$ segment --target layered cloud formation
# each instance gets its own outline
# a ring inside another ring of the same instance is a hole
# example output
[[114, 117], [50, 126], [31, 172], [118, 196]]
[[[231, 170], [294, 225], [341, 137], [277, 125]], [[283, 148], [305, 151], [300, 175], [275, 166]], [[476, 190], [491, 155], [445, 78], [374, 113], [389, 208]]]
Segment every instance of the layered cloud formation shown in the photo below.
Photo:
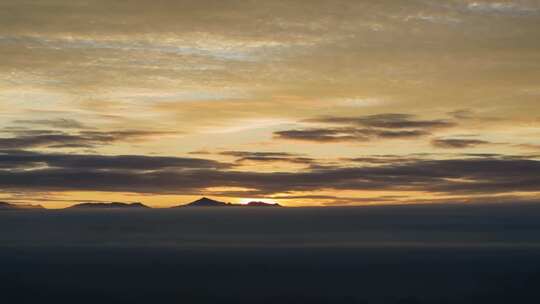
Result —
[[397, 203], [420, 201], [458, 201], [495, 200], [505, 197], [534, 200], [540, 191], [534, 175], [540, 151], [540, 68], [540, 3], [524, 0], [502, 1], [340, 1], [313, 0], [287, 1], [150, 1], [131, 0], [118, 2], [70, 0], [0, 1], [0, 196], [2, 200], [39, 202], [56, 208], [81, 200], [134, 199], [161, 206], [192, 200], [192, 196], [209, 192], [228, 200], [272, 197], [287, 205], [371, 203]]

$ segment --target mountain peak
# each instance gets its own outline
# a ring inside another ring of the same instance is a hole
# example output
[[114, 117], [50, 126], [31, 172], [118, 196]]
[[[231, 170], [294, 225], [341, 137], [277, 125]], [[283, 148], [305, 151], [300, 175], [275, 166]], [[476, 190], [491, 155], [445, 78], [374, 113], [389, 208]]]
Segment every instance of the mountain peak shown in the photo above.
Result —
[[211, 199], [206, 197], [203, 197], [186, 205], [184, 206], [187, 207], [220, 207], [231, 206], [231, 204], [229, 203], [219, 201]]

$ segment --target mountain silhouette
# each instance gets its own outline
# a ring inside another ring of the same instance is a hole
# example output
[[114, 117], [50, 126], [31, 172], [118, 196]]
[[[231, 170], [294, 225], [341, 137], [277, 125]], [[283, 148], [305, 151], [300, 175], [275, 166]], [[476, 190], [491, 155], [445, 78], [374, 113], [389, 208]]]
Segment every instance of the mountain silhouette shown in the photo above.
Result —
[[269, 203], [258, 201], [252, 201], [242, 206], [251, 207], [282, 207], [280, 204], [276, 203]]
[[151, 208], [141, 203], [126, 203], [116, 202], [112, 202], [110, 203], [82, 203], [74, 205], [70, 207], [67, 208], [70, 209], [136, 209], [140, 208], [144, 209]]
[[185, 205], [177, 206], [180, 207], [226, 207], [233, 206], [232, 204], [215, 200], [204, 197]]
[[4, 202], [0, 202], [0, 210], [28, 210], [45, 209], [40, 205], [20, 204], [15, 204]]
[[277, 203], [275, 204], [267, 203], [259, 201], [253, 201], [246, 204], [234, 204], [215, 200], [205, 197], [204, 197], [197, 200], [187, 204], [174, 207], [172, 208], [191, 207], [283, 207]]
[[[276, 203], [268, 203], [260, 201], [252, 201], [246, 204], [235, 204], [211, 199], [206, 197], [203, 197], [188, 204], [176, 206], [171, 208], [196, 207], [284, 207]], [[149, 209], [152, 208], [139, 202], [132, 203], [114, 202], [109, 202], [105, 203], [78, 203], [65, 209]], [[16, 204], [0, 201], [0, 210], [27, 210], [46, 209], [40, 205], [20, 204]]]

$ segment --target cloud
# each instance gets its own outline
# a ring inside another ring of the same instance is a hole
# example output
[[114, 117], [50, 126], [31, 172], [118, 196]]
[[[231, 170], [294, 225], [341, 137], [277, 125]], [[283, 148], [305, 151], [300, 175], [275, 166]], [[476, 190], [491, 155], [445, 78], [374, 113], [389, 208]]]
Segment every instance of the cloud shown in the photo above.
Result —
[[519, 3], [509, 2], [497, 2], [477, 1], [473, 1], [475, 2], [468, 3], [466, 7], [467, 11], [485, 14], [494, 14], [505, 15], [520, 16], [533, 14], [538, 12], [540, 10], [538, 8], [530, 6], [526, 6]]
[[0, 150], [0, 169], [41, 168], [46, 167], [50, 169], [75, 170], [88, 170], [92, 171], [101, 170], [121, 170], [140, 171], [173, 169], [222, 169], [231, 167], [231, 165], [217, 161], [197, 158], [168, 157], [152, 156], [124, 155], [111, 156], [105, 155], [63, 154], [49, 154], [34, 152], [15, 150]]
[[232, 156], [237, 158], [235, 162], [258, 162], [262, 163], [275, 162], [285, 162], [297, 164], [307, 164], [311, 165], [316, 163], [316, 159], [301, 156], [297, 154], [280, 152], [258, 152], [236, 151], [225, 151], [219, 153], [219, 155]]
[[[101, 153], [148, 155], [170, 151], [216, 150], [217, 146], [230, 150], [252, 147], [262, 139], [266, 148], [300, 153], [275, 155], [255, 153], [228, 155], [234, 166], [218, 170], [201, 164], [186, 171], [179, 165], [168, 167], [154, 159], [122, 158], [123, 166], [102, 168], [110, 159], [72, 160], [73, 165], [60, 165], [55, 161], [3, 163], [6, 168], [18, 168], [16, 173], [38, 175], [50, 170], [50, 177], [88, 178], [87, 188], [133, 189], [159, 192], [158, 181], [162, 182], [163, 191], [201, 191], [203, 185], [251, 184], [258, 192], [288, 190], [272, 177], [290, 181], [290, 188], [318, 189], [322, 187], [360, 189], [422, 186], [383, 172], [389, 183], [364, 176], [365, 166], [381, 170], [397, 164], [419, 165], [422, 159], [368, 159], [345, 162], [344, 166], [357, 168], [358, 176], [341, 182], [341, 175], [348, 176], [350, 168], [313, 164], [308, 154], [352, 158], [363, 152], [382, 154], [393, 148], [391, 139], [407, 139], [406, 146], [395, 154], [407, 151], [431, 152], [431, 138], [475, 132], [482, 139], [486, 131], [503, 134], [510, 142], [508, 146], [486, 145], [493, 154], [525, 149], [514, 145], [527, 142], [536, 131], [527, 123], [538, 116], [538, 101], [525, 91], [538, 91], [531, 79], [538, 79], [538, 69], [539, 29], [535, 18], [512, 18], [536, 12], [538, 5], [532, 1], [371, 1], [261, 1], [211, 0], [189, 1], [22, 0], [2, 2], [0, 13], [0, 122], [17, 121], [20, 127], [52, 130], [6, 130], [0, 134], [0, 148], [41, 150], [67, 147], [79, 153], [89, 148]], [[99, 174], [142, 180], [132, 186], [113, 180], [107, 185], [93, 185], [90, 174]], [[181, 139], [172, 138], [146, 145], [130, 144], [163, 138], [167, 133], [150, 131], [147, 127], [190, 133]], [[306, 181], [286, 172], [270, 175], [235, 173], [241, 168], [243, 172], [257, 167], [260, 171], [284, 170], [307, 174]], [[315, 150], [304, 142], [325, 143], [370, 143], [337, 148], [330, 144]], [[336, 169], [336, 178], [310, 180], [315, 173], [331, 174]], [[504, 117], [503, 121], [487, 121], [483, 114]], [[469, 109], [447, 116], [437, 116], [454, 109]], [[304, 141], [267, 141], [272, 134], [279, 139]], [[201, 156], [207, 158], [225, 159], [226, 155]], [[132, 129], [137, 133], [106, 132]], [[141, 162], [141, 170], [134, 169], [133, 162]]]
[[319, 128], [298, 129], [279, 131], [274, 132], [275, 138], [317, 142], [340, 142], [353, 141], [364, 142], [376, 139], [403, 139], [416, 138], [430, 135], [432, 130], [452, 127], [456, 125], [454, 122], [443, 120], [424, 120], [416, 119], [414, 115], [391, 113], [357, 117], [324, 117], [305, 120], [311, 123], [318, 123], [328, 125], [339, 125]]
[[[136, 0], [126, 0], [121, 3], [99, 0], [89, 2], [80, 0], [43, 0], [3, 3], [0, 12], [0, 80], [9, 85], [0, 97], [3, 109], [15, 112], [10, 116], [25, 120], [44, 118], [24, 110], [38, 107], [64, 110], [85, 124], [90, 120], [88, 103], [95, 103], [94, 113], [113, 113], [133, 124], [159, 122], [182, 130], [212, 124], [219, 126], [248, 117], [256, 121], [269, 117], [298, 120], [321, 115], [325, 111], [334, 115], [349, 115], [351, 107], [328, 107], [328, 103], [369, 105], [378, 111], [416, 111], [423, 114], [432, 113], [434, 109], [469, 106], [472, 99], [480, 107], [489, 106], [493, 97], [501, 94], [502, 87], [484, 90], [486, 96], [477, 99], [476, 88], [505, 79], [513, 80], [502, 93], [527, 85], [524, 75], [534, 78], [536, 71], [533, 66], [538, 28], [531, 23], [510, 23], [452, 9], [471, 2], [461, 1], [455, 5], [437, 5], [432, 1], [413, 1], [404, 5], [389, 1], [368, 4], [348, 1], [320, 1], [268, 2], [223, 1], [218, 5], [208, 0], [196, 2], [163, 0], [160, 4]], [[468, 31], [432, 24], [456, 17]], [[447, 93], [461, 87], [462, 95], [457, 101]], [[498, 102], [497, 108], [511, 105], [508, 98]], [[118, 103], [120, 111], [106, 107], [108, 103]], [[163, 112], [151, 108], [159, 103], [163, 104]], [[420, 22], [402, 22], [409, 16]], [[368, 96], [384, 96], [381, 100]], [[177, 125], [178, 119], [187, 123]]]
[[477, 111], [475, 111], [471, 109], [459, 109], [461, 110], [457, 110], [446, 113], [451, 117], [456, 120], [468, 121], [485, 122], [500, 122], [504, 120], [504, 119], [500, 117], [490, 116], [486, 116], [478, 115]]
[[13, 122], [17, 124], [30, 125], [44, 126], [56, 128], [61, 129], [86, 129], [87, 127], [79, 121], [72, 119], [58, 118], [60, 119], [47, 119], [25, 120], [17, 120]]
[[416, 119], [414, 115], [398, 113], [388, 113], [386, 114], [381, 114], [358, 117], [325, 117], [308, 120], [314, 122], [337, 124], [358, 125], [366, 127], [393, 129], [411, 129], [413, 128], [426, 129], [445, 128], [455, 126], [455, 123], [445, 120], [422, 120]]
[[527, 150], [531, 150], [540, 151], [540, 144], [517, 144], [516, 146], [520, 148], [527, 149]]
[[431, 133], [421, 130], [402, 130], [398, 131], [355, 128], [332, 128], [320, 129], [302, 129], [279, 131], [274, 132], [275, 138], [282, 139], [318, 142], [366, 142], [375, 139], [407, 139], [420, 137], [430, 135]]
[[302, 129], [279, 131], [274, 132], [275, 137], [281, 139], [285, 139], [305, 141], [320, 142], [330, 142], [353, 141], [367, 141], [370, 139], [361, 132], [357, 132], [357, 130], [352, 128], [329, 128], [325, 129], [319, 128], [317, 129]]
[[461, 23], [462, 21], [461, 19], [453, 17], [441, 15], [427, 15], [422, 13], [418, 13], [418, 14], [406, 16], [403, 20], [406, 22], [414, 21], [417, 22], [426, 22], [436, 24], [453, 25]]
[[221, 155], [230, 156], [241, 158], [246, 157], [278, 157], [282, 158], [291, 157], [295, 157], [299, 155], [297, 154], [281, 152], [259, 152], [237, 151], [224, 151], [217, 154]]
[[461, 119], [466, 120], [464, 119], [469, 119], [473, 118], [475, 113], [472, 110], [468, 109], [459, 109], [461, 110], [456, 110], [448, 113], [448, 115], [449, 115], [455, 119]]
[[410, 156], [404, 155], [406, 156], [392, 155], [373, 155], [375, 156], [370, 156], [350, 158], [344, 158], [341, 160], [349, 162], [360, 163], [368, 165], [385, 165], [397, 163], [415, 162], [423, 159], [419, 156]]
[[428, 132], [423, 130], [411, 130], [389, 131], [384, 131], [376, 130], [371, 133], [376, 137], [380, 138], [393, 139], [400, 139], [415, 138], [429, 135], [432, 134]]
[[103, 132], [105, 131], [82, 131], [71, 133], [62, 131], [44, 130], [8, 130], [15, 136], [4, 138], [0, 138], [0, 146], [4, 149], [18, 149], [41, 148], [91, 148], [104, 145], [121, 142], [139, 141], [172, 134], [169, 132], [132, 130]]
[[490, 142], [482, 140], [468, 139], [448, 139], [438, 138], [440, 139], [435, 139], [431, 142], [433, 146], [438, 148], [453, 149], [457, 149], [472, 148], [481, 145], [486, 145], [491, 144]]
[[[470, 194], [508, 194], [518, 192], [540, 192], [540, 161], [528, 159], [487, 157], [464, 159], [430, 160], [422, 160], [384, 164], [379, 166], [364, 166], [352, 167], [330, 166], [298, 172], [269, 172], [235, 171], [233, 166], [210, 160], [183, 158], [166, 158], [146, 156], [106, 156], [49, 154], [33, 153], [17, 151], [6, 151], [0, 155], [0, 162], [3, 168], [0, 172], [0, 187], [5, 191], [21, 189], [39, 191], [102, 191], [171, 194], [185, 194], [202, 193], [209, 187], [239, 187], [250, 190], [241, 194], [256, 196], [323, 190], [333, 190], [422, 192], [447, 195]], [[30, 164], [43, 164], [22, 170], [17, 166]]]

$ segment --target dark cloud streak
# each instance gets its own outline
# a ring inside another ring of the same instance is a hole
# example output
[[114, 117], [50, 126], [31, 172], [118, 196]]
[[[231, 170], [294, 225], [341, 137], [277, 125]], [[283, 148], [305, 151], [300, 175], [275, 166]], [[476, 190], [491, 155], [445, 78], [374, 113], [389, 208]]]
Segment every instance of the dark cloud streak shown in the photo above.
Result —
[[306, 120], [307, 122], [324, 124], [324, 127], [315, 128], [297, 129], [278, 131], [274, 133], [275, 138], [316, 142], [365, 142], [376, 139], [408, 139], [422, 137], [431, 135], [433, 130], [454, 127], [456, 123], [445, 120], [424, 120], [416, 119], [415, 115], [404, 114], [391, 113], [356, 117], [325, 117]]
[[231, 167], [231, 165], [211, 160], [196, 158], [166, 157], [154, 156], [120, 155], [115, 156], [99, 155], [69, 154], [48, 154], [24, 151], [0, 151], [0, 169], [8, 169], [29, 168], [46, 165], [50, 168], [70, 170], [130, 170], [134, 171], [161, 170], [174, 168], [179, 169], [207, 169], [211, 168], [218, 169], [222, 169]]
[[[540, 161], [516, 158], [482, 158], [435, 160], [413, 160], [403, 163], [384, 164], [379, 166], [347, 167], [327, 167], [315, 170], [307, 170], [300, 172], [279, 172], [271, 173], [236, 171], [229, 165], [210, 160], [182, 158], [169, 158], [146, 156], [115, 156], [55, 155], [6, 151], [0, 157], [4, 170], [0, 170], [0, 188], [5, 190], [32, 189], [38, 191], [74, 191], [78, 190], [173, 194], [201, 193], [207, 187], [239, 187], [253, 189], [244, 195], [268, 195], [288, 193], [296, 191], [315, 191], [324, 189], [365, 191], [372, 190], [395, 191], [423, 191], [435, 194], [489, 194], [540, 191]], [[17, 167], [29, 163], [41, 163], [50, 167], [18, 171]]]
[[40, 130], [10, 130], [13, 136], [9, 137], [0, 138], [0, 147], [4, 149], [18, 149], [41, 148], [91, 148], [114, 143], [135, 141], [149, 139], [153, 137], [172, 134], [168, 132], [150, 131], [135, 130], [115, 131], [106, 132], [102, 131], [83, 131], [71, 133], [62, 131]]
[[390, 129], [410, 129], [415, 128], [422, 129], [445, 128], [455, 126], [455, 123], [445, 120], [422, 120], [416, 119], [414, 115], [398, 113], [388, 113], [384, 114], [380, 114], [358, 117], [359, 118], [351, 117], [326, 117], [309, 120], [314, 122], [338, 124], [347, 124], [358, 125], [368, 127]]
[[77, 120], [71, 119], [67, 119], [64, 118], [60, 119], [54, 119], [32, 120], [17, 120], [13, 122], [17, 124], [45, 126], [50, 127], [62, 129], [85, 129], [89, 128]]
[[319, 128], [317, 129], [302, 129], [278, 131], [274, 133], [275, 137], [279, 139], [298, 140], [324, 143], [325, 142], [366, 142], [375, 139], [403, 139], [416, 138], [430, 135], [429, 132], [421, 130], [386, 130], [378, 129], [356, 128]]
[[438, 148], [453, 149], [460, 149], [471, 148], [482, 145], [486, 145], [490, 144], [490, 142], [482, 140], [470, 139], [435, 139], [431, 141], [433, 146]]

